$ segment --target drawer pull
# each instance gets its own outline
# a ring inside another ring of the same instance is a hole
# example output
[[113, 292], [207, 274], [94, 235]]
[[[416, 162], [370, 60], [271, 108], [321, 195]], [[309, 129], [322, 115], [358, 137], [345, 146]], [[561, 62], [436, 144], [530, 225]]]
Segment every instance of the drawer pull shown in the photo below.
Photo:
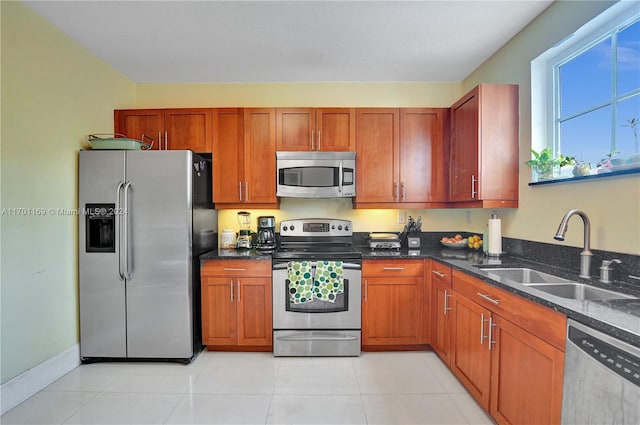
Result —
[[403, 267], [384, 267], [383, 270], [390, 271], [401, 271], [406, 269]]
[[246, 271], [246, 269], [244, 268], [229, 268], [225, 267], [224, 270], [227, 271]]
[[477, 292], [477, 295], [490, 302], [496, 305], [498, 305], [500, 301], [492, 298], [487, 294], [483, 294], [479, 292]]
[[440, 271], [432, 270], [432, 273], [436, 275], [441, 278], [446, 278], [447, 275], [444, 273], [438, 272]]

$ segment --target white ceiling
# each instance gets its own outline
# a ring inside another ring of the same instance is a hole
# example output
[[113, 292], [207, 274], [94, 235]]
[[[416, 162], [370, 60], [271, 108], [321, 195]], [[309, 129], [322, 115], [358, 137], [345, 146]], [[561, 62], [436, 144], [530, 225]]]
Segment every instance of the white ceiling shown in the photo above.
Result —
[[396, 1], [65, 1], [24, 1], [29, 6], [96, 55], [137, 83], [222, 82], [299, 82], [338, 81], [361, 82], [407, 81], [460, 82], [551, 4], [554, 0]]

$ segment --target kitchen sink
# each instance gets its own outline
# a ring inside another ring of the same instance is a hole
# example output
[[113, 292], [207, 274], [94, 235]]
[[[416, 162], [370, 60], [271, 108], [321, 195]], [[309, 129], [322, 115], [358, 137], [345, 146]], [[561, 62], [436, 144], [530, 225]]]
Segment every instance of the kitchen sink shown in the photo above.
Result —
[[480, 270], [485, 271], [490, 278], [522, 284], [527, 287], [541, 291], [556, 296], [564, 298], [580, 300], [599, 300], [622, 299], [637, 299], [637, 297], [572, 281], [542, 272], [527, 268], [480, 268]]
[[489, 274], [489, 277], [504, 279], [518, 283], [526, 284], [535, 283], [570, 283], [571, 281], [549, 274], [526, 268], [480, 268]]
[[572, 299], [581, 300], [598, 300], [621, 299], [636, 299], [637, 297], [609, 290], [600, 288], [585, 284], [569, 282], [571, 283], [535, 283], [525, 284], [527, 287], [542, 291], [555, 296]]

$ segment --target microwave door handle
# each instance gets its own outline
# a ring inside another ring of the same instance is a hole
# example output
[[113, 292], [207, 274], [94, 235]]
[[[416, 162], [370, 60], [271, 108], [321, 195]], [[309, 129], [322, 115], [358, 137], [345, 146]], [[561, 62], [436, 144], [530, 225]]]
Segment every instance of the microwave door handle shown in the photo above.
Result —
[[343, 163], [344, 162], [340, 161], [339, 166], [339, 184], [338, 189], [339, 193], [342, 193], [343, 183]]

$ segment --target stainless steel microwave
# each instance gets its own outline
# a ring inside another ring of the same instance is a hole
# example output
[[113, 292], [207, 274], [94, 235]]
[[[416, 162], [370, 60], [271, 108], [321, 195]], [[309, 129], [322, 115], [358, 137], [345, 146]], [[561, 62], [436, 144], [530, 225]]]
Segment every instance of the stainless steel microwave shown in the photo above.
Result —
[[294, 152], [276, 152], [277, 182], [276, 196], [281, 197], [308, 198], [328, 198], [355, 197], [356, 193], [355, 178], [356, 180], [356, 152], [306, 152], [296, 151]]

